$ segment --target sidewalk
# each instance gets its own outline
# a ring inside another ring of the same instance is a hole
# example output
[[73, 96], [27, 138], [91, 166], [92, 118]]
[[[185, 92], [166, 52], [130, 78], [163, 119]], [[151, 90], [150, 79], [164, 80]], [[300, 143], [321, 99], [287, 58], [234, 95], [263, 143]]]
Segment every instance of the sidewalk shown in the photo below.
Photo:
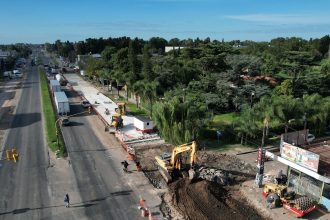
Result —
[[[105, 126], [111, 126], [111, 116], [115, 113], [115, 109], [119, 107], [118, 106], [115, 101], [112, 100], [103, 94], [90, 83], [86, 81], [80, 77], [76, 74], [64, 74], [65, 78], [69, 81], [68, 87], [78, 92], [82, 99], [86, 99], [92, 104], [94, 109], [100, 117], [104, 120]], [[123, 143], [136, 141], [143, 140], [161, 140], [157, 133], [146, 134], [136, 130], [134, 126], [134, 116], [128, 115], [124, 115], [122, 116], [124, 127], [120, 129], [120, 131], [116, 133], [117, 138], [123, 142]], [[110, 110], [110, 115], [105, 114], [106, 109]]]

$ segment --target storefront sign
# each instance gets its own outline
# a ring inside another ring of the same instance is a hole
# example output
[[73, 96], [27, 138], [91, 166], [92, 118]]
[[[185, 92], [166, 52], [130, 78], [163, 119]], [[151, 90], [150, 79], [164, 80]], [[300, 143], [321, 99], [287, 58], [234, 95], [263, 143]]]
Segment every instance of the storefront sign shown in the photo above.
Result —
[[306, 150], [292, 145], [285, 142], [282, 142], [281, 147], [281, 157], [282, 157], [295, 163], [299, 165], [307, 168], [316, 172], [318, 171], [319, 157], [320, 156], [316, 154]]

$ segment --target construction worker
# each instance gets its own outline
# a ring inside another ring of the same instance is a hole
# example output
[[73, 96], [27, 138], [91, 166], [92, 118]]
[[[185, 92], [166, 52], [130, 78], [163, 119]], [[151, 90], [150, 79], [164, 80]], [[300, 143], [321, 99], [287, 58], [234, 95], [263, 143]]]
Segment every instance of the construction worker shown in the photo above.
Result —
[[282, 180], [283, 172], [281, 169], [276, 176], [275, 178], [277, 183], [278, 184], [282, 184]]
[[65, 205], [67, 208], [70, 206], [70, 199], [68, 194], [66, 194], [64, 199]]
[[142, 168], [140, 163], [141, 162], [137, 161], [135, 162], [137, 171], [141, 171], [141, 167]]
[[123, 162], [120, 163], [124, 166], [123, 170], [126, 172], [128, 172], [128, 170], [127, 169], [129, 164], [128, 163], [125, 159]]

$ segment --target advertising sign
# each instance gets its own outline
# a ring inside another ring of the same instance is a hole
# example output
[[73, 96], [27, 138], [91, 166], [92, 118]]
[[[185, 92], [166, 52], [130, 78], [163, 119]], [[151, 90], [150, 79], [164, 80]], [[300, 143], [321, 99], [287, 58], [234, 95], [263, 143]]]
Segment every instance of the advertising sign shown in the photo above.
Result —
[[281, 145], [281, 157], [282, 157], [293, 162], [294, 162], [299, 165], [314, 171], [316, 172], [318, 171], [319, 159], [319, 155], [316, 154], [306, 150], [292, 145], [285, 142]]

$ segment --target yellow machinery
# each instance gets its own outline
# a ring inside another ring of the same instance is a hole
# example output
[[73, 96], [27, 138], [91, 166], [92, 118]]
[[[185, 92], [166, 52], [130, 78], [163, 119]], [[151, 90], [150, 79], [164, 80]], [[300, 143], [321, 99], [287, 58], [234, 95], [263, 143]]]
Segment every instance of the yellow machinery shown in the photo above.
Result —
[[117, 107], [116, 112], [122, 115], [125, 115], [126, 113], [126, 103], [124, 102], [117, 102], [116, 104], [118, 105], [118, 109]]
[[313, 200], [309, 198], [306, 196], [299, 196], [297, 195], [293, 192], [288, 192], [288, 190], [287, 185], [284, 185], [272, 183], [266, 183], [264, 186], [263, 190], [262, 195], [267, 198], [272, 195], [274, 199], [273, 203], [275, 207], [277, 207], [281, 205], [286, 209], [292, 212], [297, 217], [301, 217], [312, 211], [316, 209], [316, 207], [314, 204]]
[[121, 115], [121, 114], [116, 113], [112, 115], [112, 117], [111, 126], [117, 128], [122, 128], [123, 126], [123, 121]]
[[[193, 142], [177, 146], [173, 149], [171, 154], [169, 153], [164, 153], [160, 156], [155, 157], [157, 165], [162, 176], [163, 176], [167, 183], [171, 182], [173, 178], [182, 175], [182, 176], [186, 176], [188, 172], [186, 171], [189, 171], [189, 175], [190, 179], [193, 179], [194, 174], [193, 167], [196, 161], [196, 157], [197, 145], [195, 141], [193, 141]], [[183, 154], [187, 154], [190, 159], [189, 164], [183, 162], [184, 157]]]

